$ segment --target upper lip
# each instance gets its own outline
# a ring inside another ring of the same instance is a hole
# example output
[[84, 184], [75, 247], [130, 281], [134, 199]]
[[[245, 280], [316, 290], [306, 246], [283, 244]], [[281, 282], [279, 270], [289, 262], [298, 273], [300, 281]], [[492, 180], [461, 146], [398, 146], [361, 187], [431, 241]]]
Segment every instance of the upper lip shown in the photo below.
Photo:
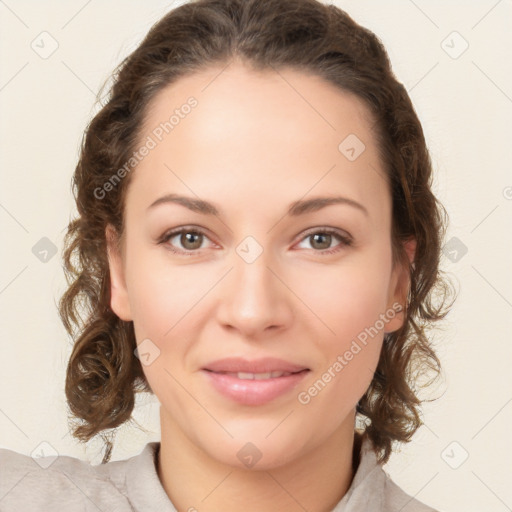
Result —
[[307, 367], [289, 362], [281, 359], [269, 357], [250, 360], [237, 357], [231, 357], [213, 361], [204, 366], [203, 369], [215, 372], [231, 372], [236, 373], [240, 372], [251, 373], [266, 373], [278, 371], [294, 373], [309, 369]]

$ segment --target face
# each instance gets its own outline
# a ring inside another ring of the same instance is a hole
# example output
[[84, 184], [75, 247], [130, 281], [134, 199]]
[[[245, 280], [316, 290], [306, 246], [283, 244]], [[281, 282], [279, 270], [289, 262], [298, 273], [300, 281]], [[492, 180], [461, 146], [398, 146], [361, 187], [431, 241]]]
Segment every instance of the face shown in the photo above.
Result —
[[[392, 266], [391, 229], [391, 198], [379, 157], [369, 112], [360, 100], [315, 77], [293, 70], [258, 73], [237, 62], [226, 68], [213, 68], [179, 80], [159, 93], [150, 106], [140, 140], [151, 148], [133, 171], [125, 202], [125, 230], [120, 254], [110, 245], [112, 308], [121, 319], [133, 321], [140, 352], [146, 354], [142, 369], [161, 404], [162, 432], [181, 436], [209, 456], [226, 464], [241, 466], [240, 449], [250, 442], [261, 455], [257, 468], [276, 467], [320, 447], [341, 432], [353, 431], [355, 406], [370, 384], [379, 358], [384, 333], [398, 329], [403, 321], [399, 303], [403, 305], [409, 282], [404, 268]], [[191, 96], [196, 99], [192, 108], [183, 107]], [[173, 128], [167, 122], [174, 111]]]

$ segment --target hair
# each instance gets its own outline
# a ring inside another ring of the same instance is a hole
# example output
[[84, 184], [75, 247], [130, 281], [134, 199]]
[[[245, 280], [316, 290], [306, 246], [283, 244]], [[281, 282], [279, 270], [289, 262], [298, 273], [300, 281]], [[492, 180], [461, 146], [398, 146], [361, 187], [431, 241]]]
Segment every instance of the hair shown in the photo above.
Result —
[[[143, 373], [140, 360], [133, 355], [136, 345], [133, 323], [121, 320], [110, 308], [110, 280], [105, 229], [109, 223], [122, 235], [124, 228], [124, 201], [132, 172], [117, 183], [100, 199], [97, 193], [132, 156], [151, 101], [159, 91], [183, 77], [213, 66], [225, 65], [236, 59], [261, 71], [289, 68], [318, 77], [361, 99], [372, 113], [380, 155], [392, 198], [392, 243], [393, 263], [408, 265], [410, 284], [402, 328], [385, 334], [379, 361], [371, 384], [356, 406], [357, 419], [364, 419], [364, 435], [370, 438], [381, 463], [387, 462], [394, 442], [407, 442], [421, 425], [419, 389], [421, 375], [434, 375], [429, 384], [440, 375], [440, 362], [427, 335], [427, 329], [446, 315], [452, 304], [447, 303], [451, 283], [439, 268], [442, 240], [446, 232], [447, 213], [432, 191], [432, 166], [421, 125], [405, 88], [395, 77], [383, 44], [372, 32], [356, 23], [342, 9], [313, 0], [197, 0], [172, 9], [152, 27], [140, 45], [116, 67], [106, 100], [85, 130], [72, 183], [78, 214], [69, 224], [65, 237], [63, 258], [68, 287], [59, 302], [59, 314], [74, 342], [67, 369], [65, 391], [73, 427], [72, 435], [83, 443], [100, 434], [106, 446], [103, 464], [110, 459], [113, 444], [105, 432], [131, 419], [136, 393], [152, 391]], [[416, 239], [416, 254], [411, 264], [402, 243], [410, 238]]]

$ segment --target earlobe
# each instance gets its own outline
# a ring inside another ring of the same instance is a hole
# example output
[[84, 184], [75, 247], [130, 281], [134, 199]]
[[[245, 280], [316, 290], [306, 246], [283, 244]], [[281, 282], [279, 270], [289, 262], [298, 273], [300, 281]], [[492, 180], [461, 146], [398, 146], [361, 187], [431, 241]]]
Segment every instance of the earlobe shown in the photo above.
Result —
[[119, 236], [117, 232], [113, 226], [109, 224], [106, 228], [105, 232], [107, 247], [107, 251], [109, 267], [111, 296], [110, 301], [111, 308], [118, 317], [125, 321], [131, 321], [132, 318], [125, 278], [121, 252], [118, 244]]
[[410, 237], [403, 245], [408, 259], [409, 260], [397, 266], [393, 273], [392, 289], [390, 291], [390, 299], [388, 303], [388, 309], [392, 309], [396, 313], [390, 321], [386, 325], [385, 332], [390, 333], [400, 329], [405, 321], [407, 304], [410, 286], [410, 271], [409, 264], [414, 265], [416, 250], [416, 239]]

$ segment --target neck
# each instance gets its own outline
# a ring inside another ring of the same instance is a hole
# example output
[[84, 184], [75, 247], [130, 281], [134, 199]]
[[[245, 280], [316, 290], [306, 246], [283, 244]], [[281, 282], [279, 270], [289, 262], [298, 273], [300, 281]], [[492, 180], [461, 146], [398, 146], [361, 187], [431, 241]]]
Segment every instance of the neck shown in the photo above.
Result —
[[357, 466], [360, 446], [359, 439], [354, 437], [353, 417], [349, 417], [342, 427], [338, 430], [320, 446], [308, 452], [299, 458], [279, 467], [266, 470], [247, 470], [224, 464], [214, 459], [196, 446], [170, 420], [162, 421], [162, 437], [158, 460], [158, 474], [166, 493], [178, 511], [192, 511], [211, 512], [221, 510], [227, 512], [244, 510], [244, 512], [275, 512], [284, 510], [291, 511], [330, 512], [342, 498], [350, 486]]

